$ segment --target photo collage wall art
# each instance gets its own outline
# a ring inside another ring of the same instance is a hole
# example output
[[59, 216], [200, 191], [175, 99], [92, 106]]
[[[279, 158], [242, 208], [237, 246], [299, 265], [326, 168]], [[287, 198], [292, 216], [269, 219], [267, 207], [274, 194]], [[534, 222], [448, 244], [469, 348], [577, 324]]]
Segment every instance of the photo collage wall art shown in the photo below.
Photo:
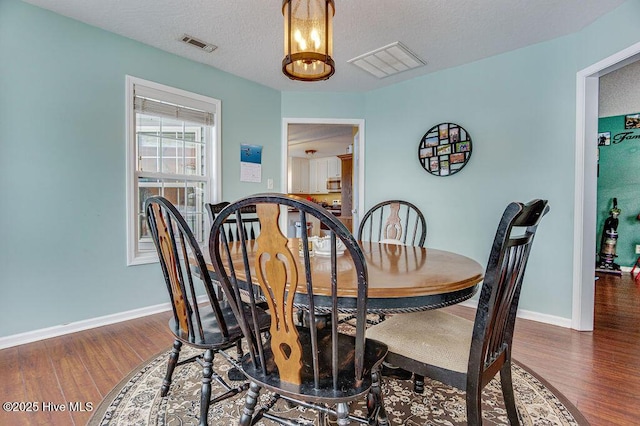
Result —
[[441, 123], [429, 129], [421, 139], [418, 150], [418, 156], [422, 167], [430, 173], [436, 176], [447, 176], [455, 174], [459, 171], [466, 165], [470, 158], [472, 150], [472, 142], [469, 133], [462, 127], [454, 123]]

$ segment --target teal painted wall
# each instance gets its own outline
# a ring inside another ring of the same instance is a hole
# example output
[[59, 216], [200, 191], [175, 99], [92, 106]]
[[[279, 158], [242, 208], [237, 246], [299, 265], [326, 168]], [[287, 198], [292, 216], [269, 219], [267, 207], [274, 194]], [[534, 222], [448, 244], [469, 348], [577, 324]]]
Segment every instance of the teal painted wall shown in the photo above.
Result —
[[639, 256], [635, 252], [635, 245], [640, 243], [640, 222], [637, 218], [640, 211], [640, 129], [625, 129], [625, 115], [599, 118], [598, 132], [610, 132], [610, 145], [599, 146], [599, 165], [597, 211], [597, 248], [600, 249], [600, 238], [604, 222], [609, 215], [613, 198], [617, 198], [618, 206], [621, 210], [617, 231], [619, 235], [616, 247], [616, 253], [619, 257], [614, 261], [622, 266], [633, 266]]
[[363, 118], [365, 113], [364, 106], [365, 95], [361, 93], [328, 93], [306, 92], [282, 92], [282, 118], [322, 118], [359, 119]]
[[[540, 198], [549, 200], [551, 211], [540, 226], [527, 271], [520, 308], [565, 318], [571, 317], [573, 229], [572, 219], [573, 199], [573, 164], [575, 121], [575, 63], [568, 52], [570, 42], [566, 39], [559, 39], [420, 78], [369, 93], [367, 97], [367, 157], [366, 180], [368, 187], [376, 188], [375, 195], [365, 192], [367, 206], [394, 195], [411, 200], [423, 211], [429, 223], [428, 246], [462, 253], [485, 265], [499, 219], [508, 202]], [[465, 128], [472, 138], [473, 150], [470, 161], [461, 172], [446, 177], [436, 177], [423, 170], [417, 155], [419, 141], [427, 130], [440, 122], [454, 122]], [[386, 164], [384, 174], [379, 172], [382, 161]], [[542, 71], [539, 64], [553, 64]]]
[[[571, 318], [573, 267], [573, 235], [576, 110], [576, 72], [640, 41], [640, 26], [636, 24], [640, 13], [640, 1], [632, 0], [585, 28], [581, 32], [469, 64], [435, 73], [366, 93], [363, 100], [366, 139], [365, 184], [365, 204], [370, 207], [382, 199], [400, 197], [411, 201], [424, 211], [428, 224], [427, 246], [456, 251], [486, 264], [498, 220], [506, 204], [512, 200], [527, 201], [534, 198], [549, 199], [551, 211], [541, 224], [530, 260], [520, 305], [523, 309], [567, 319]], [[441, 122], [455, 122], [466, 128], [473, 138], [473, 152], [470, 162], [460, 173], [447, 177], [434, 177], [422, 169], [417, 157], [418, 142], [429, 128]], [[298, 99], [283, 93], [283, 111], [296, 111], [297, 116], [332, 116], [333, 105], [319, 111], [314, 93]]]
[[[0, 337], [165, 302], [165, 291], [157, 265], [125, 267], [124, 79], [127, 74], [222, 99], [223, 163], [223, 198], [232, 199], [245, 194], [266, 190], [266, 178], [262, 184], [239, 183], [239, 144], [263, 143], [263, 178], [272, 177], [276, 188], [280, 187], [281, 118], [365, 118], [366, 145], [365, 194], [368, 207], [389, 196], [411, 199], [426, 213], [429, 229], [427, 246], [457, 251], [485, 263], [500, 212], [508, 201], [549, 198], [552, 211], [543, 222], [533, 250], [521, 301], [521, 308], [565, 318], [571, 317], [573, 226], [576, 72], [640, 40], [640, 0], [631, 0], [576, 34], [363, 94], [296, 92], [279, 92], [14, 0], [0, 0], [0, 192], [3, 202], [0, 212], [0, 289]], [[444, 120], [459, 123], [473, 135], [473, 158], [464, 170], [450, 177], [437, 178], [422, 170], [417, 159], [417, 143], [428, 128]]]
[[581, 31], [567, 37], [574, 43], [573, 49], [577, 63], [577, 69], [581, 70], [593, 64], [638, 42], [638, 33], [640, 29], [638, 22], [640, 18], [640, 0], [628, 0], [613, 11], [601, 17], [586, 27]]
[[127, 267], [125, 232], [125, 78], [127, 74], [222, 100], [223, 197], [229, 199], [266, 190], [266, 179], [260, 184], [240, 183], [239, 144], [246, 142], [263, 144], [263, 176], [273, 177], [277, 188], [280, 184], [280, 92], [52, 13], [16, 0], [0, 0], [0, 187], [3, 202], [0, 212], [0, 337], [167, 302], [166, 289], [157, 264]]

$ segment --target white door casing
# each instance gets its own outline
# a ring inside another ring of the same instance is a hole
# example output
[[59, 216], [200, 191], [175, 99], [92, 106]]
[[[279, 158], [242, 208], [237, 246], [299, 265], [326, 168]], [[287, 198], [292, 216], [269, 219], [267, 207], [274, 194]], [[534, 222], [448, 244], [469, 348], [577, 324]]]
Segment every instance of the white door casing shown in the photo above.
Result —
[[288, 124], [328, 124], [349, 125], [358, 126], [358, 131], [354, 138], [353, 155], [353, 220], [352, 231], [357, 230], [359, 225], [359, 214], [363, 211], [364, 205], [364, 170], [365, 148], [365, 132], [364, 127], [365, 123], [364, 119], [311, 118], [282, 118], [281, 169], [281, 193], [288, 193], [287, 181], [288, 147]]
[[629, 47], [594, 64], [578, 72], [576, 83], [576, 132], [575, 155], [574, 222], [573, 294], [572, 311], [572, 328], [581, 331], [592, 331], [594, 326], [594, 318], [596, 231], [597, 175], [597, 148], [596, 144], [598, 127], [599, 78], [640, 59], [640, 42]]

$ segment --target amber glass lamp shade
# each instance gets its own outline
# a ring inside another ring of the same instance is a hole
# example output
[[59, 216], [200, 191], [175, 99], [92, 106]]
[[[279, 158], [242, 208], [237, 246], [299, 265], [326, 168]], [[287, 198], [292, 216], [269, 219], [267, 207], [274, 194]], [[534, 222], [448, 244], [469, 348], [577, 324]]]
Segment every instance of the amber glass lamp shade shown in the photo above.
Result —
[[282, 9], [284, 18], [284, 52], [285, 56], [282, 62], [282, 71], [289, 79], [304, 81], [313, 81], [326, 80], [334, 74], [335, 66], [332, 56], [332, 22], [335, 11], [334, 0], [284, 0]]

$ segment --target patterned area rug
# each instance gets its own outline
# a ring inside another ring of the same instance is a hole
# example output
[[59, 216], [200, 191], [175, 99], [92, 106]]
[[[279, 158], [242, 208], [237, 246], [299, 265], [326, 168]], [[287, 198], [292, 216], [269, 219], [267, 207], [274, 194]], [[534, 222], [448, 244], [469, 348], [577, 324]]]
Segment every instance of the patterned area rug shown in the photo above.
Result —
[[[198, 425], [201, 369], [198, 363], [188, 363], [176, 368], [168, 397], [161, 398], [159, 392], [166, 369], [168, 350], [140, 366], [111, 391], [100, 405], [89, 422], [88, 426], [105, 425]], [[466, 425], [466, 420], [464, 392], [425, 378], [425, 394], [417, 395], [412, 392], [412, 382], [384, 377], [383, 390], [385, 406], [392, 425]], [[515, 364], [513, 368], [513, 380], [521, 425], [589, 425], [583, 416], [557, 391], [520, 365]], [[508, 421], [499, 382], [496, 377], [483, 391], [483, 416], [485, 425], [507, 425]], [[214, 405], [209, 409], [208, 420], [209, 425], [235, 425], [243, 406], [245, 393], [241, 394]], [[308, 425], [316, 425], [315, 412], [299, 407], [293, 409], [280, 400], [276, 406], [279, 412], [291, 418], [308, 419]], [[231, 367], [221, 355], [215, 357], [215, 368], [224, 378]], [[366, 413], [365, 401], [351, 405], [352, 413], [362, 416]], [[187, 347], [182, 347], [181, 360], [197, 353]], [[223, 389], [214, 379], [212, 395], [220, 394]], [[271, 394], [262, 389], [260, 403], [266, 403]], [[257, 425], [271, 425], [272, 421], [264, 420]], [[241, 382], [228, 382], [233, 385]]]

